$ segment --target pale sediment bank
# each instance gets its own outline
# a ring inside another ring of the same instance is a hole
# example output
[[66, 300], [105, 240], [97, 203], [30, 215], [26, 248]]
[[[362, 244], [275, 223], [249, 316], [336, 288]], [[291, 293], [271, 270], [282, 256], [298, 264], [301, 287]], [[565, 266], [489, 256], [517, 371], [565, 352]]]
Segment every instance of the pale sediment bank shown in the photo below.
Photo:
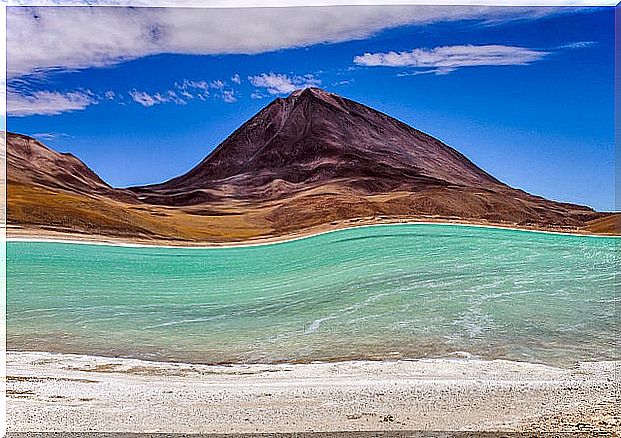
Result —
[[583, 431], [605, 431], [615, 434], [620, 431], [618, 362], [581, 363], [570, 369], [562, 369], [536, 364], [497, 360], [443, 359], [404, 361], [357, 361], [333, 363], [210, 366], [37, 352], [7, 352], [7, 424], [9, 432], [34, 431], [74, 431], [217, 433], [246, 433], [332, 431], [397, 430]]
[[423, 220], [413, 219], [386, 220], [368, 219], [358, 219], [314, 227], [294, 232], [284, 235], [262, 237], [245, 240], [222, 242], [185, 241], [177, 240], [149, 239], [138, 237], [124, 237], [90, 234], [81, 234], [69, 232], [34, 229], [8, 226], [6, 241], [26, 241], [88, 244], [114, 246], [139, 247], [190, 248], [221, 248], [257, 246], [289, 242], [344, 230], [385, 225], [438, 225], [472, 227], [562, 235], [590, 237], [621, 237], [617, 235], [593, 233], [575, 229], [565, 229], [561, 230], [552, 228], [547, 229], [539, 227], [519, 227], [514, 225], [478, 222], [438, 220], [428, 219]]

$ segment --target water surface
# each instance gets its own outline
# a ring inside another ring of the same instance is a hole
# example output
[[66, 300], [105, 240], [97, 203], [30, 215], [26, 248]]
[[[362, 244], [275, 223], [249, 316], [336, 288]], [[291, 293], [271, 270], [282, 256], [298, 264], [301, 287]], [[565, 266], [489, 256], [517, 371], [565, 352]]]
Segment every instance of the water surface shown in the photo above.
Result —
[[8, 242], [7, 249], [7, 340], [9, 349], [51, 351], [211, 363], [443, 357], [466, 353], [483, 358], [501, 358], [569, 366], [579, 360], [607, 360], [617, 358], [615, 343], [619, 320], [615, 312], [619, 239], [614, 238], [562, 235], [464, 226], [416, 224], [355, 228], [284, 243], [251, 247], [201, 249], [191, 248], [144, 248], [44, 242]]

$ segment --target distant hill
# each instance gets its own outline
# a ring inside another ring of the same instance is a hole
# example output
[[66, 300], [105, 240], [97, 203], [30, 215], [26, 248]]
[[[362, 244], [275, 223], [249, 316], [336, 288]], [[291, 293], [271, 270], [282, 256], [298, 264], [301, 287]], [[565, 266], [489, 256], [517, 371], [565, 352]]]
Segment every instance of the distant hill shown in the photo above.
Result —
[[79, 193], [84, 192], [106, 194], [111, 195], [116, 191], [102, 180], [80, 160], [71, 154], [54, 151], [35, 139], [24, 135], [9, 133], [8, 138], [7, 165], [7, 173], [11, 182], [60, 189]]
[[31, 137], [9, 133], [7, 139], [7, 158], [9, 225], [41, 232], [58, 231], [146, 239], [210, 242], [226, 242], [303, 232], [309, 228], [381, 221], [426, 219], [509, 225], [571, 231], [581, 230], [602, 233], [618, 233], [618, 215], [598, 213], [587, 207], [547, 200], [507, 186], [475, 165], [459, 152], [436, 139], [376, 110], [317, 88], [308, 88], [272, 102], [233, 133], [199, 164], [185, 174], [161, 184], [125, 189], [113, 189], [73, 155], [56, 153]]

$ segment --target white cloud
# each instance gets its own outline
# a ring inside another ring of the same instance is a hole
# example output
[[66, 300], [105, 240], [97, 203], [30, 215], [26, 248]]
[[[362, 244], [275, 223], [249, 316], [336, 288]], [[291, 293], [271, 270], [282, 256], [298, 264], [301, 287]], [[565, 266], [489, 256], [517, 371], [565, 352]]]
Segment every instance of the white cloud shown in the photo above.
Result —
[[320, 43], [332, 43], [368, 37], [384, 29], [410, 24], [425, 24], [466, 19], [481, 22], [493, 22], [537, 17], [558, 12], [555, 8], [516, 8], [421, 6], [361, 6], [355, 7], [261, 8], [227, 9], [90, 7], [15, 7], [7, 9], [7, 69], [9, 78], [41, 71], [79, 69], [104, 66], [145, 56], [165, 53], [188, 54], [252, 54], [292, 47], [302, 47]]
[[352, 79], [348, 79], [344, 80], [341, 80], [333, 83], [334, 86], [343, 86], [352, 84], [355, 81]]
[[180, 89], [199, 89], [204, 91], [208, 93], [209, 85], [209, 83], [203, 80], [198, 81], [185, 79], [180, 83], [175, 83], [175, 87], [179, 88]]
[[236, 84], [241, 84], [241, 79], [240, 75], [236, 73], [231, 77], [231, 81]]
[[37, 133], [27, 134], [35, 138], [42, 142], [47, 142], [58, 139], [66, 139], [73, 138], [73, 137], [65, 133], [47, 132], [43, 132], [41, 133]]
[[420, 48], [401, 52], [368, 53], [354, 57], [354, 63], [363, 66], [408, 67], [432, 69], [413, 74], [420, 74], [432, 72], [439, 75], [448, 73], [462, 67], [487, 66], [527, 65], [533, 62], [538, 61], [550, 54], [549, 52], [520, 47], [499, 45], [458, 45], [456, 46], [446, 46], [429, 49]]
[[237, 101], [234, 91], [230, 90], [224, 90], [222, 93], [222, 98], [224, 101], [225, 102], [229, 103], [233, 103]]
[[221, 89], [225, 86], [224, 82], [218, 79], [210, 82], [209, 86], [214, 89]]
[[156, 95], [150, 95], [148, 92], [134, 90], [129, 92], [129, 94], [132, 98], [134, 102], [141, 104], [143, 106], [148, 107], [153, 106], [157, 104], [164, 103], [158, 92]]
[[248, 78], [253, 86], [267, 88], [267, 91], [271, 94], [287, 94], [293, 92], [296, 88], [289, 77], [287, 75], [271, 73], [267, 74], [264, 73], [257, 76], [249, 76]]
[[7, 92], [7, 114], [13, 116], [50, 115], [57, 115], [66, 112], [77, 111], [82, 110], [91, 105], [99, 103], [90, 91], [73, 91], [64, 93], [53, 91], [38, 91], [28, 94], [23, 94], [15, 90], [8, 89]]
[[138, 103], [143, 106], [148, 107], [163, 103], [173, 103], [182, 105], [188, 103], [182, 99], [177, 95], [175, 91], [169, 90], [163, 93], [158, 92], [153, 94], [150, 94], [144, 91], [131, 90], [129, 93], [134, 102]]
[[[151, 93], [145, 91], [133, 90], [128, 93], [133, 101], [147, 107], [165, 103], [172, 103], [181, 105], [185, 105], [189, 100], [198, 99], [205, 102], [209, 97], [220, 99], [227, 103], [233, 103], [237, 101], [236, 92], [231, 89], [224, 89], [226, 84], [222, 80], [217, 80], [209, 82], [202, 80], [191, 80], [185, 79], [180, 82], [175, 82], [173, 90]], [[216, 89], [211, 94], [209, 89]]]
[[57, 136], [57, 135], [53, 133], [33, 133], [35, 134], [30, 134], [30, 136], [35, 138], [42, 142], [54, 140]]
[[593, 41], [577, 41], [579, 42], [574, 42], [559, 46], [558, 49], [577, 49], [588, 48], [593, 46], [597, 43]]
[[455, 70], [453, 69], [445, 69], [437, 68], [439, 69], [425, 70], [420, 70], [412, 72], [402, 72], [397, 74], [396, 76], [399, 77], [403, 77], [423, 75], [430, 74], [441, 75], [445, 75]]
[[257, 91], [253, 91], [250, 96], [253, 99], [261, 99], [265, 97], [263, 94]]
[[210, 95], [209, 89], [214, 87], [215, 84], [216, 88], [221, 82], [223, 87], [225, 85], [220, 81], [213, 81], [210, 83], [204, 80], [191, 80], [185, 79], [181, 82], [176, 82], [174, 85], [184, 99], [190, 100], [197, 98], [202, 101], [205, 101]]
[[35, 134], [30, 134], [31, 137], [33, 137], [42, 142], [45, 142], [53, 140], [57, 137], [57, 135], [53, 133], [33, 133]]
[[187, 103], [186, 101], [180, 98], [174, 90], [167, 90], [165, 98], [167, 102], [171, 102], [179, 105], [183, 105]]
[[[185, 79], [181, 82], [176, 82], [175, 87], [183, 97], [189, 100], [196, 98], [205, 101], [211, 94], [209, 90], [215, 90], [214, 92], [216, 97], [218, 96], [224, 98], [224, 91], [222, 91], [226, 84], [221, 80], [213, 80], [209, 82], [202, 80], [191, 80]], [[229, 93], [227, 93], [229, 100], [234, 97]]]
[[289, 76], [285, 74], [277, 74], [273, 72], [268, 73], [262, 73], [261, 75], [249, 76], [248, 78], [252, 85], [259, 88], [266, 88], [268, 93], [273, 95], [280, 94], [288, 94], [298, 89], [320, 85], [321, 81], [315, 78], [311, 75], [299, 76]]
[[182, 89], [180, 92], [181, 96], [189, 100], [193, 99], [194, 97], [195, 96], [185, 89]]

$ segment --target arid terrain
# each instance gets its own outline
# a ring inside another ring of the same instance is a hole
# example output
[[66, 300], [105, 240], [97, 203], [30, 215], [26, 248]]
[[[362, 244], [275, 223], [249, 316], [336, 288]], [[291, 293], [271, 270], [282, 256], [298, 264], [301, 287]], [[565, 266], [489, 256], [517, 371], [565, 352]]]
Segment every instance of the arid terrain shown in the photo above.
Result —
[[123, 189], [112, 188], [75, 156], [56, 152], [29, 136], [7, 133], [8, 233], [10, 237], [23, 236], [88, 238], [174, 244], [210, 244], [259, 241], [307, 234], [354, 225], [416, 221], [454, 222], [578, 233], [619, 234], [621, 219], [618, 214], [601, 213], [584, 206], [552, 201], [509, 187], [479, 168], [457, 151], [438, 140], [386, 115], [363, 105], [316, 88], [308, 88], [272, 102], [233, 133], [198, 165], [185, 174], [161, 184]]

